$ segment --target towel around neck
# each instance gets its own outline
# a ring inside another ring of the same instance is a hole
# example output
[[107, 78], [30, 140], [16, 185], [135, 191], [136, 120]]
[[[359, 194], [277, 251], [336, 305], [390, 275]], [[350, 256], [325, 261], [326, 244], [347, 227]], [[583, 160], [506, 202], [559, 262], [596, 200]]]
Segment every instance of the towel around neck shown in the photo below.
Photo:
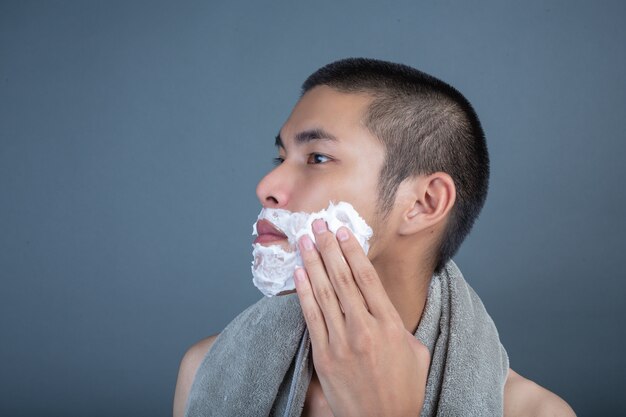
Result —
[[[270, 416], [293, 417], [301, 415], [312, 370], [308, 338], [297, 295], [263, 298], [236, 317], [217, 338], [198, 369], [187, 401], [186, 416]], [[426, 305], [415, 335], [431, 352], [431, 362], [421, 417], [444, 416], [468, 416], [503, 415], [503, 392], [509, 366], [507, 353], [500, 342], [497, 330], [480, 299], [468, 284], [454, 262], [449, 261], [442, 272], [432, 277]]]

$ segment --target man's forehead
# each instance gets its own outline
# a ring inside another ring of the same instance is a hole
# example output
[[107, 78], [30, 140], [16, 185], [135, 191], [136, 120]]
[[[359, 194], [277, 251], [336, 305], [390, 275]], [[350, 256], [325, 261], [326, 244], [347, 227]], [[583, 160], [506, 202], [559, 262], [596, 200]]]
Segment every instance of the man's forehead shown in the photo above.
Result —
[[325, 140], [336, 141], [346, 135], [346, 133], [363, 127], [363, 117], [372, 97], [368, 95], [359, 93], [345, 93], [326, 86], [318, 86], [305, 93], [295, 106], [286, 122], [276, 137], [276, 146], [284, 148], [285, 140], [293, 140], [296, 145], [307, 143], [317, 140]]

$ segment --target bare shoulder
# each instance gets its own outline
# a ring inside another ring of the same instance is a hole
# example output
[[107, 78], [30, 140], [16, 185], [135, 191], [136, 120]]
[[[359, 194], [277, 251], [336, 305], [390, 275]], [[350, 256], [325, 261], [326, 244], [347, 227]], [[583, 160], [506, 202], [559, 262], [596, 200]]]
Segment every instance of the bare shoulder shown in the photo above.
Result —
[[195, 375], [202, 361], [219, 334], [216, 334], [203, 339], [191, 346], [184, 355], [181, 361], [176, 386], [174, 398], [173, 413], [174, 417], [182, 417], [184, 413], [187, 400]]
[[509, 369], [509, 373], [505, 384], [504, 393], [504, 417], [575, 417], [575, 413], [572, 409], [565, 401], [555, 394]]

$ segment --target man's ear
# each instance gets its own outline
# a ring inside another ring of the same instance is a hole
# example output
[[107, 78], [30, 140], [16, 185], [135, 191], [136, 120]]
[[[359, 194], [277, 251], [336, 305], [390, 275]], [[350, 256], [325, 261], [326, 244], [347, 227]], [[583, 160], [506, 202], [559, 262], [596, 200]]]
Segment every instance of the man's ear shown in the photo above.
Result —
[[408, 180], [402, 185], [406, 196], [409, 197], [405, 211], [404, 211], [399, 233], [403, 235], [408, 235], [416, 233], [439, 224], [444, 224], [446, 219], [456, 200], [456, 189], [453, 181], [449, 174], [442, 172], [438, 172], [425, 176], [418, 176]]

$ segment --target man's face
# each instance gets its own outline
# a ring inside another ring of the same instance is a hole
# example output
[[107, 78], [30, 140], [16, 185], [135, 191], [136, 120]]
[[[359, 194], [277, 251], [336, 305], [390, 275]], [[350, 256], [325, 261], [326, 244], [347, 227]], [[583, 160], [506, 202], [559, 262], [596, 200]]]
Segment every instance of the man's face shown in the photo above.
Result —
[[367, 95], [341, 93], [325, 86], [318, 86], [306, 93], [296, 105], [277, 138], [279, 158], [282, 162], [262, 179], [257, 187], [257, 195], [263, 207], [284, 209], [294, 211], [315, 212], [327, 207], [329, 202], [345, 201], [351, 204], [374, 230], [374, 240], [377, 234], [378, 177], [384, 158], [384, 148], [378, 139], [373, 136], [362, 123], [363, 115], [371, 99]]

